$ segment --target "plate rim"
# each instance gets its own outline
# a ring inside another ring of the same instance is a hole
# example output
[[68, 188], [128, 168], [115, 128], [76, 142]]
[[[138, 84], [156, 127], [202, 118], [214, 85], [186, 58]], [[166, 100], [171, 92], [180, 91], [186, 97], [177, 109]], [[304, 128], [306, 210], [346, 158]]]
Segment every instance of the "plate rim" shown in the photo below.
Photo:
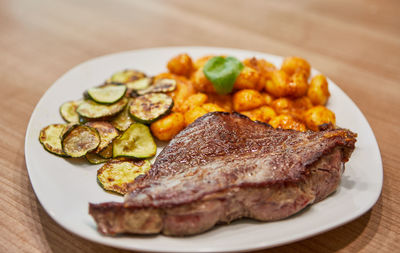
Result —
[[[37, 113], [37, 109], [43, 102], [47, 94], [56, 87], [58, 82], [62, 82], [63, 79], [71, 73], [85, 65], [110, 57], [111, 58], [121, 55], [135, 53], [159, 50], [172, 50], [177, 52], [187, 52], [190, 54], [190, 50], [231, 51], [256, 55], [260, 54], [280, 58], [285, 58], [281, 56], [264, 52], [235, 48], [219, 47], [197, 46], [173, 46], [169, 47], [162, 47], [144, 48], [118, 52], [103, 55], [92, 58], [82, 62], [74, 66], [56, 79], [47, 89], [36, 104], [32, 112], [25, 134], [24, 153], [25, 151], [25, 163], [28, 173], [29, 179], [36, 197], [39, 202], [48, 215], [59, 225], [71, 233], [87, 240], [97, 243], [118, 248], [132, 250], [139, 250], [149, 252], [160, 251], [158, 250], [140, 247], [127, 247], [119, 243], [118, 240], [108, 240], [108, 236], [104, 241], [100, 241], [96, 238], [77, 232], [58, 220], [54, 214], [48, 211], [39, 194], [32, 180], [32, 172], [28, 164], [31, 158], [29, 154], [28, 135], [32, 127], [32, 120]], [[373, 138], [372, 145], [376, 147], [378, 152], [377, 155], [379, 168], [380, 179], [376, 181], [378, 184], [379, 191], [375, 192], [375, 196], [370, 201], [363, 209], [359, 209], [352, 217], [320, 226], [308, 231], [300, 236], [292, 235], [290, 239], [282, 239], [277, 242], [271, 244], [259, 242], [259, 244], [233, 249], [226, 250], [222, 249], [210, 249], [214, 252], [228, 252], [247, 251], [263, 249], [275, 247], [291, 243], [305, 239], [325, 232], [334, 229], [358, 218], [372, 208], [378, 200], [382, 192], [383, 180], [383, 166], [380, 149], [374, 133], [366, 117], [354, 102], [338, 85], [328, 78], [330, 82], [334, 84], [338, 90], [339, 90], [345, 95], [365, 121], [371, 134]], [[168, 250], [163, 252], [188, 252], [175, 249], [176, 250]], [[210, 250], [199, 249], [191, 252], [206, 252]]]

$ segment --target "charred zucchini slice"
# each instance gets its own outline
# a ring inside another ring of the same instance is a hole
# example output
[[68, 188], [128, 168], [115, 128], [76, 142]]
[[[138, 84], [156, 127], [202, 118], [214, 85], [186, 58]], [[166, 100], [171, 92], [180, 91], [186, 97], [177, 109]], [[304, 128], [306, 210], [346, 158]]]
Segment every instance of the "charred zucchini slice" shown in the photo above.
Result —
[[72, 157], [81, 157], [94, 150], [99, 146], [100, 142], [100, 137], [98, 131], [94, 128], [88, 126], [82, 125], [74, 125], [67, 131], [63, 134], [61, 142], [63, 151], [68, 155]]
[[113, 157], [125, 157], [138, 158], [140, 159], [152, 157], [156, 154], [157, 147], [148, 127], [140, 123], [133, 123], [124, 133], [114, 140], [113, 145]]
[[149, 93], [151, 94], [146, 94], [133, 99], [132, 103], [130, 104], [129, 111], [134, 120], [145, 124], [149, 124], [155, 121], [159, 118], [165, 115], [170, 111], [173, 106], [173, 99], [169, 96], [165, 94], [161, 93]]
[[172, 79], [160, 79], [153, 85], [145, 89], [143, 89], [136, 92], [140, 95], [142, 95], [150, 93], [165, 93], [170, 92], [175, 90], [177, 85], [176, 82], [176, 80]]
[[127, 98], [123, 98], [117, 102], [113, 104], [108, 105], [96, 103], [95, 101], [89, 99], [85, 100], [79, 105], [77, 109], [77, 113], [81, 116], [88, 119], [98, 119], [110, 117], [115, 115], [122, 111], [126, 105], [128, 101]]
[[100, 156], [101, 156], [101, 157], [106, 159], [114, 157], [113, 156], [113, 144], [111, 143], [97, 154]]
[[51, 153], [61, 156], [68, 156], [65, 153], [62, 148], [61, 141], [61, 136], [66, 126], [65, 124], [53, 124], [45, 127], [40, 131], [39, 138], [40, 143], [42, 144], [45, 149]]
[[126, 83], [126, 86], [128, 89], [136, 91], [141, 90], [148, 88], [151, 84], [153, 79], [145, 77], [147, 78], [142, 78], [138, 80]]
[[96, 102], [98, 103], [105, 104], [112, 104], [120, 100], [125, 95], [127, 88], [125, 85], [118, 85], [110, 84], [103, 86], [90, 88], [87, 91], [88, 96]]
[[112, 75], [107, 81], [109, 83], [125, 83], [123, 84], [133, 81], [138, 80], [147, 76], [142, 72], [135, 70], [125, 70], [123, 71], [117, 72]]
[[78, 106], [82, 103], [82, 100], [77, 100], [79, 101], [70, 101], [63, 103], [60, 107], [60, 113], [62, 117], [66, 122], [71, 123], [79, 123], [79, 115], [76, 110]]
[[89, 163], [94, 164], [98, 164], [103, 163], [108, 161], [110, 159], [104, 158], [95, 153], [90, 152], [92, 153], [87, 153], [85, 156]]
[[100, 143], [96, 150], [95, 149], [95, 153], [98, 153], [109, 145], [119, 134], [118, 130], [110, 123], [105, 121], [94, 121], [84, 124], [90, 127], [95, 128], [98, 132], [100, 136]]
[[127, 193], [128, 189], [128, 183], [134, 181], [136, 177], [147, 172], [151, 168], [150, 162], [146, 160], [136, 161], [128, 159], [112, 159], [106, 163], [103, 167], [98, 170], [97, 174], [97, 178], [99, 183], [104, 190], [111, 191], [119, 193], [123, 195]]
[[120, 131], [122, 131], [122, 132], [129, 128], [130, 125], [134, 122], [130, 115], [129, 114], [129, 106], [131, 102], [131, 100], [129, 100], [128, 105], [117, 115], [110, 121], [113, 126]]

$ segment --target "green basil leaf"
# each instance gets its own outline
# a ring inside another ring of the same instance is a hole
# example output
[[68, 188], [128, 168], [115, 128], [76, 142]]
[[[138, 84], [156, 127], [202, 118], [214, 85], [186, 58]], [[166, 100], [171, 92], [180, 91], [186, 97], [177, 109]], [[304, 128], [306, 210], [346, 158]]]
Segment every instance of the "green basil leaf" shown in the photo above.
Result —
[[231, 92], [236, 79], [244, 67], [242, 63], [237, 59], [233, 57], [225, 57], [218, 56], [212, 58], [205, 63], [203, 71], [206, 77], [213, 85], [215, 89], [218, 94], [226, 94]]

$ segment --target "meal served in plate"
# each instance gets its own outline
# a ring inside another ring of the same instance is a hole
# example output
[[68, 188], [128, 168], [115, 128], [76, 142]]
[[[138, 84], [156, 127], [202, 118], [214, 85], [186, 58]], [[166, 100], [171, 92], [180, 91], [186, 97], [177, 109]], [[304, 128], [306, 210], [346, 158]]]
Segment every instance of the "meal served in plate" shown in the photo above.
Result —
[[[348, 160], [354, 147], [356, 134], [344, 129], [335, 129], [335, 114], [325, 106], [330, 96], [327, 79], [322, 75], [310, 76], [310, 65], [306, 60], [296, 57], [287, 57], [279, 68], [263, 59], [250, 58], [242, 61], [230, 56], [206, 56], [194, 61], [186, 54], [180, 54], [169, 61], [167, 65], [169, 72], [150, 77], [138, 70], [126, 70], [115, 73], [102, 85], [88, 89], [83, 94], [83, 99], [65, 102], [59, 109], [66, 124], [52, 124], [42, 129], [39, 138], [45, 149], [54, 154], [65, 157], [84, 157], [92, 164], [107, 163], [97, 172], [97, 180], [103, 189], [125, 195], [125, 203], [90, 204], [90, 212], [98, 223], [100, 231], [105, 234], [128, 233], [162, 233], [170, 235], [185, 235], [199, 233], [208, 229], [218, 222], [228, 222], [245, 216], [260, 220], [272, 220], [284, 218], [325, 197], [335, 190], [340, 180], [342, 164]], [[157, 149], [154, 137], [162, 141], [171, 141], [157, 158], [152, 167], [147, 159], [155, 156]]]

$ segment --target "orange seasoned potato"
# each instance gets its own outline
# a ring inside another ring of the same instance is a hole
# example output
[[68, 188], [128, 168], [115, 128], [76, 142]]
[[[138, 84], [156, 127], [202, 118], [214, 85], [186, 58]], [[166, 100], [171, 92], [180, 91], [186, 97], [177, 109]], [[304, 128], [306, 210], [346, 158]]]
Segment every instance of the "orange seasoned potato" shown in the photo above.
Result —
[[211, 103], [216, 104], [222, 108], [227, 112], [231, 112], [233, 107], [232, 102], [232, 96], [228, 94], [226, 95], [214, 94], [210, 93], [209, 95], [208, 93], [208, 98], [207, 103]]
[[177, 86], [175, 90], [167, 94], [172, 97], [174, 101], [174, 104], [173, 111], [179, 111], [183, 103], [187, 100], [189, 96], [193, 95], [195, 93], [195, 89], [193, 87], [192, 83], [186, 79], [185, 78], [186, 81], [181, 80], [177, 79]]
[[259, 87], [258, 83], [260, 77], [258, 71], [257, 71], [250, 67], [245, 66], [238, 76], [234, 84], [234, 89], [238, 90], [243, 89], [251, 89], [260, 90], [264, 87]]
[[248, 111], [239, 112], [242, 114], [248, 116], [251, 120], [255, 121], [259, 121], [267, 123], [274, 117], [276, 116], [276, 115], [275, 111], [270, 107], [265, 105], [258, 108]]
[[217, 112], [215, 111], [225, 112], [225, 109], [221, 107], [216, 104], [210, 103], [206, 103], [201, 106], [201, 107], [207, 111], [208, 112]]
[[245, 89], [237, 92], [233, 95], [233, 107], [234, 111], [239, 111], [237, 112], [251, 110], [261, 106], [265, 104], [265, 102], [264, 98], [261, 94], [261, 93], [255, 90], [249, 89]]
[[273, 102], [275, 98], [271, 95], [267, 93], [263, 92], [265, 93], [261, 93], [261, 94], [263, 97], [266, 105], [272, 105], [272, 101]]
[[304, 96], [293, 100], [293, 106], [295, 109], [302, 110], [306, 111], [306, 110], [310, 109], [313, 105], [311, 101], [308, 96]]
[[169, 94], [174, 99], [174, 106], [172, 111], [182, 113], [185, 125], [190, 124], [198, 118], [209, 112], [220, 111], [230, 112], [235, 111], [239, 112], [254, 120], [269, 123], [275, 127], [303, 131], [307, 129], [318, 131], [318, 126], [327, 123], [335, 123], [335, 114], [324, 107], [317, 107], [321, 105], [325, 105], [330, 96], [327, 79], [321, 74], [313, 77], [309, 84], [308, 79], [311, 72], [311, 66], [305, 59], [298, 57], [286, 57], [279, 69], [273, 64], [263, 59], [249, 58], [242, 61], [244, 67], [238, 76], [234, 84], [234, 93], [223, 95], [217, 94], [213, 85], [205, 76], [203, 70], [204, 64], [215, 55], [210, 55], [198, 58], [194, 61], [186, 54], [181, 54], [170, 59], [167, 65], [169, 73], [162, 73], [155, 76], [154, 80], [162, 78], [169, 78], [177, 80], [177, 89]]
[[271, 80], [266, 81], [266, 88], [267, 92], [276, 97], [284, 97], [288, 96], [293, 97], [300, 97], [306, 95], [308, 87], [307, 80], [303, 72], [294, 73], [291, 77], [287, 73], [281, 70], [278, 70], [271, 73]]
[[193, 69], [193, 66], [191, 57], [187, 54], [180, 54], [173, 58], [167, 63], [167, 67], [170, 72], [177, 75], [187, 76], [188, 77], [191, 73]]
[[153, 82], [155, 82], [160, 79], [173, 79], [178, 81], [187, 82], [188, 80], [189, 79], [183, 76], [182, 76], [167, 72], [162, 73], [158, 74], [157, 75], [153, 77]]
[[197, 106], [193, 108], [186, 112], [185, 111], [184, 118], [185, 124], [186, 126], [190, 124], [196, 120], [198, 118], [202, 116], [207, 113], [209, 113], [205, 109], [199, 106]]
[[266, 81], [271, 79], [271, 73], [276, 69], [275, 65], [263, 59], [257, 59], [254, 57], [249, 59], [245, 59], [243, 62], [244, 65], [252, 68], [259, 72], [260, 77], [259, 80], [257, 90], [261, 90], [265, 87], [266, 83]]
[[203, 67], [201, 67], [192, 75], [191, 79], [193, 83], [195, 89], [200, 92], [211, 93], [215, 93], [215, 90], [213, 85], [206, 77], [203, 72]]
[[206, 94], [202, 93], [195, 93], [197, 94], [190, 95], [181, 105], [177, 110], [181, 112], [185, 112], [192, 108], [196, 106], [200, 106], [204, 104], [207, 101], [208, 97]]
[[320, 125], [326, 124], [330, 123], [334, 125], [336, 124], [336, 120], [335, 115], [332, 111], [327, 108], [323, 106], [315, 106], [305, 112], [304, 117], [305, 122], [308, 128], [314, 131], [318, 131]]
[[288, 57], [286, 58], [285, 58], [281, 66], [281, 69], [289, 75], [293, 75], [294, 73], [303, 72], [307, 80], [310, 75], [311, 67], [309, 63], [304, 59], [299, 57]]
[[200, 58], [197, 59], [193, 64], [194, 69], [196, 70], [204, 66], [207, 61], [213, 57], [215, 56], [213, 55], [207, 55], [209, 56], [204, 56]]
[[183, 114], [177, 112], [173, 112], [168, 115], [154, 122], [150, 125], [150, 128], [154, 136], [158, 139], [162, 141], [169, 141], [185, 127], [185, 123]]
[[310, 99], [313, 104], [316, 105], [325, 105], [330, 95], [328, 88], [328, 84], [327, 80], [324, 75], [320, 74], [315, 76], [314, 76], [311, 81], [310, 85], [308, 89], [307, 95]]
[[306, 96], [303, 96], [292, 101], [293, 108], [291, 114], [295, 118], [303, 121], [304, 119], [304, 113], [313, 106], [310, 99]]
[[288, 87], [287, 95], [285, 96], [295, 97], [299, 97], [303, 96], [307, 94], [308, 84], [307, 79], [303, 72], [297, 72], [292, 75], [289, 82]]
[[291, 114], [291, 111], [292, 113], [294, 107], [293, 102], [293, 101], [287, 98], [278, 98], [273, 101], [271, 105], [277, 114]]
[[269, 122], [270, 125], [275, 128], [290, 129], [292, 129], [298, 131], [302, 131], [302, 132], [306, 131], [306, 125], [301, 122], [293, 118], [292, 116], [288, 115], [282, 114], [271, 119]]
[[271, 80], [266, 81], [266, 86], [265, 88], [268, 93], [276, 97], [282, 97], [287, 95], [287, 90], [290, 77], [287, 73], [281, 70], [276, 70], [271, 73]]

